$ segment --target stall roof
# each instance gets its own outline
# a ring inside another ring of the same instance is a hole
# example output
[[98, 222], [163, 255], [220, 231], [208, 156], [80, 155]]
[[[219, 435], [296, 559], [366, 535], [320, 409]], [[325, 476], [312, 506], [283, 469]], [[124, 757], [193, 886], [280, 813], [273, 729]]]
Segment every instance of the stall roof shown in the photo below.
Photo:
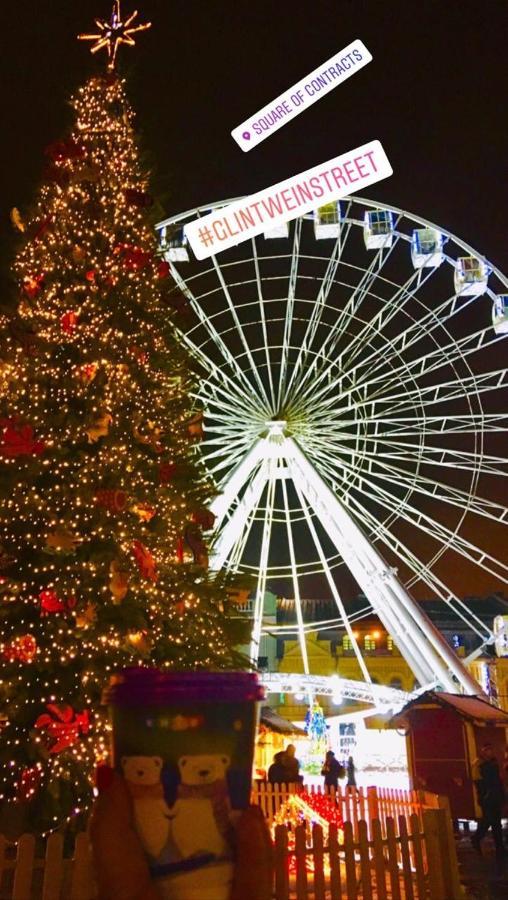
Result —
[[270, 707], [264, 705], [261, 710], [261, 722], [273, 731], [281, 734], [306, 736], [306, 732], [281, 716], [274, 710]]
[[391, 723], [396, 725], [398, 717], [402, 717], [410, 711], [430, 702], [454, 708], [460, 715], [470, 720], [482, 720], [494, 725], [508, 726], [508, 713], [507, 713], [478, 696], [472, 696], [442, 692], [425, 692], [405, 705], [396, 716], [391, 719]]

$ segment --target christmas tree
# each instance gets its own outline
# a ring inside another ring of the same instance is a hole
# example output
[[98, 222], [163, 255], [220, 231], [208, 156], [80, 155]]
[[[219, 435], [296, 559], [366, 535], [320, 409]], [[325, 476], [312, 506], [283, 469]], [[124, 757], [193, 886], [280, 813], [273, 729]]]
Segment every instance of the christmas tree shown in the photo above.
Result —
[[94, 765], [107, 754], [108, 724], [99, 697], [112, 672], [126, 665], [145, 664], [178, 668], [223, 668], [240, 664], [232, 648], [245, 639], [245, 626], [234, 613], [228, 576], [209, 574], [204, 534], [214, 523], [207, 507], [211, 493], [192, 446], [200, 435], [200, 419], [189, 398], [195, 379], [187, 353], [175, 338], [170, 304], [175, 292], [167, 264], [156, 256], [147, 177], [141, 166], [124, 82], [113, 69], [118, 42], [129, 36], [116, 2], [106, 45], [110, 64], [106, 72], [92, 78], [73, 96], [74, 125], [69, 136], [47, 148], [44, 183], [32, 214], [25, 223], [17, 210], [12, 214], [22, 242], [13, 267], [20, 300], [16, 315], [2, 317], [0, 457], [0, 802], [27, 803], [26, 827], [43, 833], [71, 822], [80, 826], [90, 804]]

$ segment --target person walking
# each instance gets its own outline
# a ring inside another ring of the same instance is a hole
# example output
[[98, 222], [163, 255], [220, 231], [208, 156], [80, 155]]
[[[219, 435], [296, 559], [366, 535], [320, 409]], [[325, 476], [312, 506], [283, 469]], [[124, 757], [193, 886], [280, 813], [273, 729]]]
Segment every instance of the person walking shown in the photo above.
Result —
[[352, 756], [349, 756], [347, 763], [346, 769], [347, 775], [347, 787], [357, 788], [356, 782], [354, 761]]
[[338, 789], [338, 779], [344, 777], [345, 773], [344, 768], [335, 757], [334, 751], [328, 750], [325, 759], [320, 775], [324, 776], [324, 787]]
[[495, 846], [497, 861], [503, 860], [504, 853], [501, 818], [504, 801], [505, 793], [498, 762], [494, 754], [493, 748], [490, 743], [485, 743], [480, 750], [480, 755], [473, 765], [473, 779], [476, 786], [478, 801], [482, 811], [482, 816], [478, 822], [477, 830], [471, 839], [473, 846], [480, 855], [481, 853], [481, 842], [491, 828]]

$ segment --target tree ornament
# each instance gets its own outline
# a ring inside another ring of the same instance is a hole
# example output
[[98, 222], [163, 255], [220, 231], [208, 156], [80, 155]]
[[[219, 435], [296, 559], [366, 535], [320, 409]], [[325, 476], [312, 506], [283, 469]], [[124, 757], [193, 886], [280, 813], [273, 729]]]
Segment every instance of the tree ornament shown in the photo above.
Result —
[[140, 422], [138, 419], [133, 426], [133, 435], [136, 441], [151, 448], [157, 454], [164, 452], [164, 448], [160, 440], [161, 429], [155, 425], [152, 421], [147, 421], [144, 427], [147, 430], [148, 434], [143, 434], [140, 430]]
[[28, 424], [23, 425], [15, 418], [0, 420], [0, 427], [1, 431], [0, 440], [0, 456], [7, 458], [14, 458], [25, 455], [37, 456], [42, 454], [47, 446], [43, 440], [34, 440], [34, 432], [32, 426]]
[[96, 274], [97, 274], [95, 269], [91, 269], [86, 271], [85, 276], [86, 280], [93, 285], [95, 285], [96, 279]]
[[82, 384], [86, 386], [92, 383], [95, 378], [98, 371], [99, 367], [98, 363], [89, 363], [83, 365], [77, 369], [77, 375], [79, 380]]
[[11, 222], [15, 229], [22, 233], [25, 232], [26, 228], [25, 224], [22, 218], [18, 208], [13, 207], [10, 213]]
[[137, 515], [141, 522], [150, 522], [152, 518], [156, 515], [156, 510], [151, 506], [146, 503], [140, 502], [136, 502], [130, 507], [130, 511]]
[[72, 258], [74, 262], [78, 263], [82, 261], [86, 256], [85, 251], [80, 245], [74, 245], [72, 252]]
[[60, 317], [60, 325], [62, 330], [64, 334], [68, 335], [72, 335], [76, 330], [78, 322], [78, 314], [73, 311], [68, 311]]
[[138, 566], [138, 569], [142, 577], [155, 583], [157, 582], [158, 577], [155, 559], [150, 552], [138, 539], [132, 542], [131, 550]]
[[51, 754], [58, 753], [74, 745], [82, 734], [88, 733], [90, 725], [88, 711], [76, 713], [70, 705], [46, 704], [48, 712], [38, 717], [34, 724], [35, 728], [43, 730], [49, 741], [54, 741], [48, 749]]
[[164, 462], [159, 464], [159, 480], [161, 485], [167, 485], [173, 478], [177, 470], [177, 464], [173, 462]]
[[76, 606], [76, 600], [74, 597], [70, 597], [65, 600], [60, 600], [54, 589], [47, 589], [39, 593], [40, 607], [40, 613], [42, 617], [50, 615], [68, 612]]
[[22, 287], [25, 294], [31, 299], [35, 298], [41, 291], [44, 285], [44, 275], [42, 274], [31, 276], [24, 278]]
[[108, 435], [110, 426], [112, 422], [112, 416], [108, 413], [104, 412], [99, 417], [86, 431], [89, 443], [95, 443], [102, 437]]
[[125, 490], [101, 488], [96, 490], [95, 495], [95, 501], [97, 505], [115, 513], [122, 512], [126, 509], [128, 496]]
[[97, 610], [96, 605], [90, 600], [83, 609], [76, 613], [76, 627], [80, 629], [85, 629], [93, 625], [97, 618]]
[[45, 545], [48, 550], [60, 553], [74, 553], [83, 539], [79, 536], [74, 534], [64, 526], [58, 526], [55, 530], [47, 534], [45, 540]]
[[129, 633], [127, 636], [128, 643], [140, 653], [146, 655], [150, 652], [151, 644], [147, 631], [135, 631]]
[[119, 605], [123, 600], [128, 592], [130, 576], [129, 570], [126, 565], [119, 560], [113, 560], [110, 565], [110, 576], [109, 589], [113, 596], [113, 601], [114, 605]]

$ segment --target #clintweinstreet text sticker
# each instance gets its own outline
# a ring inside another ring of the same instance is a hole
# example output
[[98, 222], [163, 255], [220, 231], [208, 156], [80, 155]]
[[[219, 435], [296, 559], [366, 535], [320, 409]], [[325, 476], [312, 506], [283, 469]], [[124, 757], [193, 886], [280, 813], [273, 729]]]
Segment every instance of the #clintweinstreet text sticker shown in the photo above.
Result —
[[382, 146], [378, 139], [368, 143], [250, 196], [233, 202], [227, 206], [212, 212], [185, 225], [184, 232], [197, 259], [204, 259], [238, 244], [261, 233], [350, 194], [392, 175], [392, 169]]
[[233, 130], [231, 134], [243, 151], [250, 150], [303, 111], [371, 61], [372, 56], [361, 40], [357, 39], [345, 48], [335, 54], [330, 59]]

